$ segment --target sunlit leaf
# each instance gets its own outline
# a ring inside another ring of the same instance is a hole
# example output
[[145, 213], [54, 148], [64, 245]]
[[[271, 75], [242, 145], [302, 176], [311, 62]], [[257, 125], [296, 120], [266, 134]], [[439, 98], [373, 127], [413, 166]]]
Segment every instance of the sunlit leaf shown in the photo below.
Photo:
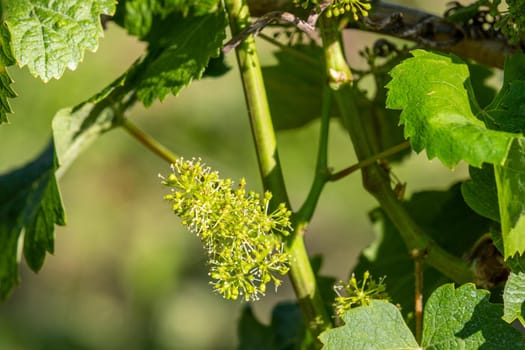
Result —
[[147, 36], [154, 26], [158, 24], [160, 19], [165, 17], [173, 13], [178, 13], [185, 16], [190, 14], [195, 15], [202, 15], [210, 12], [218, 6], [219, 0], [172, 0], [168, 1], [146, 0], [122, 0], [118, 2], [117, 12], [114, 19], [116, 23], [122, 26], [127, 30], [129, 34], [138, 36], [139, 38], [143, 38]]
[[500, 304], [493, 304], [489, 302], [489, 291], [478, 289], [472, 284], [463, 285], [456, 289], [452, 284], [446, 284], [436, 289], [427, 302], [424, 309], [422, 344], [418, 345], [414, 337], [405, 323], [399, 310], [392, 304], [382, 301], [372, 301], [369, 306], [361, 306], [350, 310], [343, 314], [345, 325], [323, 332], [320, 337], [324, 345], [323, 350], [338, 350], [342, 349], [353, 350], [369, 349], [374, 350], [396, 350], [425, 349], [444, 350], [461, 349], [465, 350], [492, 349], [496, 350], [517, 349], [525, 349], [525, 343], [520, 332], [501, 319], [504, 307]]
[[489, 302], [489, 291], [478, 289], [472, 284], [466, 284], [456, 289], [451, 283], [437, 289], [430, 297], [425, 305], [423, 325], [424, 323], [422, 346], [426, 349], [456, 349], [475, 350], [484, 348], [494, 350], [525, 349], [525, 344], [520, 332], [502, 320], [503, 308], [502, 304], [493, 304]]
[[144, 70], [137, 76], [136, 85], [137, 96], [146, 106], [150, 105], [157, 99], [163, 100], [170, 93], [176, 96], [181, 89], [190, 84], [192, 80], [201, 78], [211, 57], [217, 57], [225, 36], [226, 18], [224, 10], [218, 10], [205, 15], [184, 17], [180, 15], [171, 15], [164, 19], [161, 26], [155, 29], [160, 32], [155, 35], [162, 35], [155, 46], [151, 47], [147, 56], [144, 61]]
[[504, 312], [503, 319], [510, 323], [517, 319], [525, 326], [525, 273], [521, 272], [517, 273], [511, 272], [505, 287], [503, 296], [504, 302]]
[[468, 66], [456, 57], [432, 53], [421, 50], [416, 50], [411, 53], [415, 56], [404, 61], [391, 71], [392, 80], [387, 86], [388, 90], [387, 108], [402, 109], [400, 123], [404, 125], [404, 136], [410, 139], [413, 149], [418, 152], [425, 149], [429, 158], [437, 157], [446, 165], [453, 168], [461, 159], [478, 168], [485, 162], [495, 164], [503, 164], [507, 156], [511, 143], [519, 135], [488, 129], [482, 121], [476, 118], [471, 109], [469, 94], [474, 95], [470, 87]]
[[11, 34], [11, 45], [15, 59], [20, 66], [28, 66], [30, 72], [46, 82], [53, 78], [59, 79], [67, 68], [74, 70], [82, 60], [86, 49], [94, 51], [98, 48], [98, 39], [103, 33], [100, 18], [101, 14], [110, 15], [114, 13], [116, 0], [86, 0], [82, 1], [70, 0], [53, 1], [41, 0], [6, 0], [5, 22]]
[[360, 350], [364, 349], [373, 350], [412, 350], [420, 349], [415, 339], [410, 330], [404, 321], [400, 311], [393, 304], [382, 301], [373, 300], [369, 306], [363, 306], [352, 309], [343, 314], [344, 326], [329, 330], [324, 332], [320, 335], [320, 339], [324, 345], [322, 350]]

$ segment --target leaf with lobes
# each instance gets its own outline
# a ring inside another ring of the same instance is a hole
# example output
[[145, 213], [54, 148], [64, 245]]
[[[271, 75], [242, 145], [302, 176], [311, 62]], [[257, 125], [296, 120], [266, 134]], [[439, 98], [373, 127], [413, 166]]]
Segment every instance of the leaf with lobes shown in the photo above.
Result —
[[521, 135], [501, 131], [488, 129], [484, 123], [474, 115], [471, 109], [471, 99], [474, 94], [470, 83], [468, 66], [457, 57], [433, 53], [422, 50], [413, 50], [413, 57], [405, 60], [391, 71], [392, 81], [386, 86], [389, 90], [386, 103], [388, 109], [402, 109], [400, 123], [404, 125], [404, 136], [410, 139], [413, 148], [417, 153], [425, 149], [430, 159], [437, 157], [448, 167], [454, 167], [461, 159], [478, 168], [484, 163], [502, 165], [506, 160], [512, 141]]
[[419, 346], [397, 307], [387, 302], [375, 300], [368, 306], [362, 306], [349, 310], [343, 316], [346, 325], [323, 332], [320, 337], [324, 345], [322, 350], [337, 350], [341, 349], [352, 350], [370, 349], [375, 350], [411, 350], [428, 349], [441, 350], [462, 349], [466, 350], [489, 349], [494, 350], [525, 349], [525, 343], [520, 332], [502, 320], [503, 308], [501, 304], [493, 304], [489, 302], [489, 291], [478, 289], [472, 284], [466, 284], [456, 288], [451, 284], [445, 284], [434, 291], [426, 303], [424, 310], [422, 342]]
[[[34, 271], [38, 271], [42, 266], [46, 252], [53, 253], [54, 247], [54, 225], [65, 225], [65, 216], [55, 176], [57, 165], [54, 148], [54, 143], [50, 142], [42, 154], [33, 161], [20, 168], [0, 176], [0, 298], [5, 299], [10, 293], [13, 287], [18, 284], [18, 250], [19, 242], [23, 242], [24, 255], [28, 264]], [[23, 241], [19, 238], [24, 230]]]
[[100, 20], [101, 15], [112, 15], [115, 10], [116, 0], [86, 0], [82, 1], [70, 0], [53, 1], [39, 0], [7, 0], [4, 9], [3, 18], [11, 37], [11, 46], [14, 57], [18, 65], [22, 67], [27, 65], [30, 73], [46, 82], [52, 78], [59, 79], [67, 68], [74, 70], [82, 60], [86, 49], [94, 51], [98, 48], [98, 39], [104, 34]]
[[210, 58], [219, 56], [223, 41], [226, 36], [225, 31], [227, 22], [225, 13], [223, 9], [219, 9], [201, 16], [183, 16], [179, 14], [171, 14], [162, 20], [149, 35], [159, 40], [149, 46], [148, 53], [144, 59], [143, 65], [144, 69], [135, 76], [137, 97], [148, 107], [157, 99], [162, 100], [170, 93], [176, 96], [180, 91], [195, 79], [200, 79], [209, 63]]
[[54, 253], [54, 225], [65, 225], [65, 216], [56, 179], [60, 176], [77, 157], [85, 149], [98, 137], [118, 125], [122, 104], [126, 105], [126, 95], [120, 79], [109, 86], [100, 94], [74, 108], [66, 108], [58, 111], [53, 120], [53, 138], [43, 152], [32, 161], [20, 168], [0, 175], [0, 299], [5, 299], [19, 282], [18, 267], [19, 262], [17, 256], [21, 243], [25, 259], [33, 271], [38, 272], [42, 266], [47, 252]]

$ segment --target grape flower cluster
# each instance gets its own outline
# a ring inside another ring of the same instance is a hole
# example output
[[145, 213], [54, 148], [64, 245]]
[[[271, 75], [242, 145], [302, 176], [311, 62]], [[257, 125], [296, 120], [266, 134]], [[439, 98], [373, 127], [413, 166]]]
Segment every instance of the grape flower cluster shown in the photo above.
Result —
[[285, 275], [289, 269], [289, 256], [284, 250], [284, 238], [291, 232], [290, 219], [291, 213], [283, 203], [270, 213], [269, 206], [272, 195], [268, 191], [262, 196], [253, 192], [246, 192], [244, 179], [233, 189], [233, 180], [220, 178], [218, 171], [213, 171], [198, 159], [186, 160], [179, 158], [172, 166], [172, 173], [165, 177], [161, 176], [163, 184], [171, 189], [171, 193], [164, 197], [172, 206], [174, 213], [182, 219], [182, 224], [199, 237], [207, 253], [208, 258], [210, 282], [214, 289], [225, 298], [235, 300], [241, 297], [248, 301], [258, 300], [266, 291], [267, 284], [272, 281], [277, 289], [281, 282], [276, 275]]
[[[368, 0], [332, 0], [326, 8], [325, 12], [327, 17], [337, 17], [345, 14], [346, 13], [352, 13], [353, 19], [358, 22], [359, 16], [368, 17], [368, 12], [371, 8], [371, 5]], [[323, 2], [322, 0], [294, 0], [294, 3], [304, 8], [307, 8], [313, 5], [316, 6]]]
[[373, 279], [368, 271], [366, 271], [363, 276], [363, 280], [359, 284], [353, 273], [348, 283], [341, 281], [335, 284], [334, 289], [337, 295], [335, 299], [334, 308], [337, 316], [340, 317], [347, 311], [352, 308], [369, 305], [372, 300], [377, 300], [377, 299], [389, 301], [390, 299], [386, 291], [386, 286], [384, 283], [384, 278], [380, 279], [377, 281]]

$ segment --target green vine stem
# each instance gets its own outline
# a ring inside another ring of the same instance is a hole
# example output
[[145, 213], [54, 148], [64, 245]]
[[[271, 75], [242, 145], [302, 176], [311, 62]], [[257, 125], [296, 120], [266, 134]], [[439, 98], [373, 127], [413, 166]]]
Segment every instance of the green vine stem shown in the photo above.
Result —
[[127, 118], [123, 117], [120, 121], [120, 125], [132, 136], [138, 141], [155, 154], [170, 163], [175, 163], [179, 157], [161, 144], [155, 139], [151, 136], [139, 128], [134, 124]]
[[306, 225], [311, 219], [316, 207], [322, 191], [330, 176], [328, 166], [328, 140], [331, 106], [331, 90], [326, 86], [323, 90], [321, 122], [317, 161], [315, 170], [314, 179], [307, 197], [300, 209], [296, 214], [294, 218], [297, 223]]
[[[261, 69], [254, 40], [251, 35], [236, 48], [237, 61], [241, 75], [242, 83], [258, 160], [259, 168], [263, 183], [264, 189], [272, 193], [274, 206], [284, 202], [290, 208], [278, 155], [276, 138], [272, 122]], [[331, 327], [331, 320], [324, 306], [304, 244], [303, 237], [304, 227], [300, 225], [294, 225], [294, 232], [287, 243], [287, 250], [290, 255], [290, 277], [307, 324], [309, 330], [315, 339], [324, 330]], [[240, 32], [250, 25], [250, 14], [246, 0], [226, 0], [225, 3], [229, 18], [230, 27], [233, 35]]]
[[[465, 283], [473, 280], [473, 274], [468, 265], [461, 259], [447, 252], [437, 245], [413, 220], [391, 187], [389, 174], [375, 162], [361, 169], [364, 187], [376, 198], [381, 206], [400, 233], [410, 253], [414, 249], [424, 252], [424, 261], [458, 283]], [[346, 61], [340, 39], [340, 35], [333, 20], [322, 18], [320, 27], [325, 55], [326, 70], [331, 88], [345, 124], [349, 132], [357, 157], [360, 162], [373, 157], [377, 152], [367, 133], [372, 127], [367, 119], [360, 115], [355, 104], [352, 82], [352, 74]]]

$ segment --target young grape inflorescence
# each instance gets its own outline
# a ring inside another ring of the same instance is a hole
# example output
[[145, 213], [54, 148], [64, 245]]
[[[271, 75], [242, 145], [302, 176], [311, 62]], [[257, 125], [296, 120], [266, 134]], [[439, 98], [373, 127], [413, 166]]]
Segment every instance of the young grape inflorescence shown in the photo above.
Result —
[[246, 182], [242, 178], [236, 189], [232, 189], [234, 183], [229, 179], [220, 179], [218, 171], [213, 171], [199, 160], [194, 159], [189, 161], [180, 157], [172, 167], [172, 173], [166, 178], [161, 176], [163, 184], [171, 188], [171, 193], [164, 197], [172, 204], [172, 209], [182, 220], [182, 224], [199, 237], [207, 252], [210, 269], [211, 284], [215, 290], [226, 298], [236, 300], [240, 295], [247, 301], [259, 299], [266, 291], [266, 286], [271, 280], [277, 288], [281, 283], [276, 274], [285, 275], [288, 271], [288, 255], [284, 250], [284, 238], [291, 232], [290, 219], [291, 213], [283, 203], [270, 213], [269, 206], [272, 195], [268, 191], [262, 197], [254, 192], [246, 192]]

